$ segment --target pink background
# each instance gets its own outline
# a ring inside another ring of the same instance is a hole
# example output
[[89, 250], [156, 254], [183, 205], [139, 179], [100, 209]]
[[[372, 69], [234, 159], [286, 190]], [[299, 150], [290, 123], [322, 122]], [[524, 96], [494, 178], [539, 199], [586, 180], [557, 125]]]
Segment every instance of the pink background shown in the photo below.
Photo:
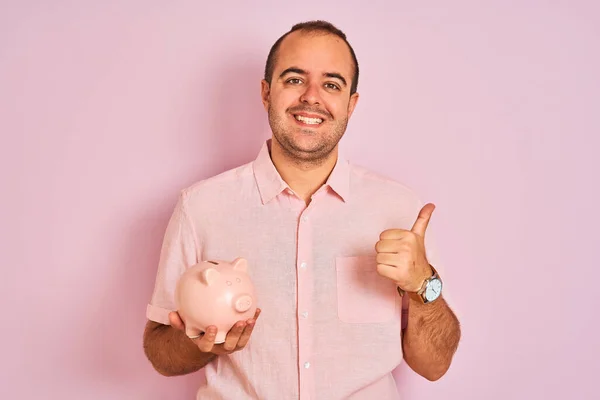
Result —
[[360, 2], [286, 2], [44, 1], [3, 1], [0, 6], [1, 248], [0, 303], [2, 307], [0, 390], [1, 399], [192, 399], [201, 374], [165, 379], [152, 370], [141, 349], [145, 307], [151, 293], [162, 235], [179, 189], [191, 183], [253, 159], [267, 135], [267, 120], [259, 99], [259, 83], [269, 47], [293, 22], [324, 17], [345, 30], [358, 55], [361, 69], [359, 104], [342, 144], [350, 159], [401, 180], [438, 205], [431, 224], [444, 260], [450, 301], [463, 323], [463, 340], [450, 372], [439, 382], [429, 383], [402, 366], [395, 372], [405, 399], [592, 399], [598, 382], [599, 360], [598, 305], [598, 160], [600, 125], [600, 8], [595, 1], [498, 1]]

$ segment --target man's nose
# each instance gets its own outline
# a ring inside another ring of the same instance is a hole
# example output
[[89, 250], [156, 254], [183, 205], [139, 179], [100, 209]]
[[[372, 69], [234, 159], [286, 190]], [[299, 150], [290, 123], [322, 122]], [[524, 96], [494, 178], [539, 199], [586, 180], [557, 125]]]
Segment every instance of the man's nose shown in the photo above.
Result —
[[300, 100], [304, 103], [314, 105], [323, 103], [320, 95], [320, 87], [316, 84], [308, 84], [305, 91], [301, 96]]

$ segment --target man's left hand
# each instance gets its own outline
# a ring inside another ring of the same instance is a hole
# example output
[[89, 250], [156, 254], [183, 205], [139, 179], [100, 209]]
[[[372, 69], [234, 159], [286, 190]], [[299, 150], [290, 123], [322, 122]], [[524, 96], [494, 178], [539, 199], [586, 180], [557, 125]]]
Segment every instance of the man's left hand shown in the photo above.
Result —
[[407, 292], [417, 292], [425, 280], [431, 277], [433, 271], [426, 257], [424, 240], [426, 230], [435, 207], [434, 204], [429, 203], [422, 208], [411, 230], [397, 229], [390, 229], [381, 233], [380, 238], [375, 247], [376, 251], [377, 270], [379, 274], [392, 280], [403, 290]]

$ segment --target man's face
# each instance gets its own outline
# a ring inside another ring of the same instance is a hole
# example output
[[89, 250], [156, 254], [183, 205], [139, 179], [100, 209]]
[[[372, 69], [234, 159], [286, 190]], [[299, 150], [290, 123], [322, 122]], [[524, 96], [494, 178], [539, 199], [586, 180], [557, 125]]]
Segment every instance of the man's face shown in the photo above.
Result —
[[343, 40], [332, 34], [314, 33], [307, 33], [296, 31], [286, 37], [280, 46], [270, 86], [266, 81], [262, 80], [262, 97], [265, 108], [268, 112], [270, 125], [275, 139], [286, 154], [293, 159], [300, 161], [318, 162], [326, 158], [336, 147], [343, 134], [358, 99], [357, 92], [350, 97], [350, 89], [354, 71], [350, 50]]

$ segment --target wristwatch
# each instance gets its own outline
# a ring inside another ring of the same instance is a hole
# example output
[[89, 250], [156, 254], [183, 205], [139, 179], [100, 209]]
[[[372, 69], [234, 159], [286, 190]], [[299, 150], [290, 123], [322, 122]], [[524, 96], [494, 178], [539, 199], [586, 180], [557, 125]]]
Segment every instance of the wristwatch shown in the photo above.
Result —
[[[442, 292], [443, 283], [434, 267], [430, 265], [433, 272], [432, 276], [426, 279], [423, 283], [420, 289], [416, 292], [409, 292], [410, 297], [421, 302], [425, 304], [431, 303], [437, 299], [441, 296]], [[401, 296], [405, 293], [402, 289], [398, 287], [398, 291]]]

